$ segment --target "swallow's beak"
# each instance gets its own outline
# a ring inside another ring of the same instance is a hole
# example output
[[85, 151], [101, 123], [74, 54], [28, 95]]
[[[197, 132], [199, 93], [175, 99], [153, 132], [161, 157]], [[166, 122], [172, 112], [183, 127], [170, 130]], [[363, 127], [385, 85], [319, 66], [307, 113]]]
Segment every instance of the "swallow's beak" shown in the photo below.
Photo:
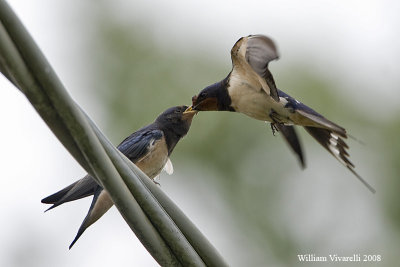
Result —
[[182, 114], [182, 120], [187, 121], [185, 122], [191, 123], [193, 118], [198, 112], [197, 110], [194, 110], [192, 106], [189, 106]]
[[218, 107], [218, 99], [215, 97], [208, 97], [202, 100], [198, 101], [198, 96], [193, 96], [192, 100], [192, 104], [191, 108], [194, 110], [199, 111], [215, 111], [219, 110]]
[[198, 113], [198, 111], [193, 109], [193, 108], [194, 107], [190, 106], [183, 112], [182, 117], [182, 119], [187, 121], [191, 121], [193, 119], [194, 115]]
[[193, 115], [197, 114], [198, 111], [194, 109], [193, 110], [193, 106], [189, 106], [183, 113], [184, 114], [193, 114]]

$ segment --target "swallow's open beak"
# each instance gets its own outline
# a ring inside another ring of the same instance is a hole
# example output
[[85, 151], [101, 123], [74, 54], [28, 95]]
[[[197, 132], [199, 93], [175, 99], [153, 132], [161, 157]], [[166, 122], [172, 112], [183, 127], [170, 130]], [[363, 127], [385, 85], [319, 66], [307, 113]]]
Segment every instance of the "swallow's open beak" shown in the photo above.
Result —
[[195, 115], [199, 112], [198, 111], [193, 109], [192, 106], [190, 106], [183, 112], [182, 117], [182, 119], [191, 123], [192, 120], [194, 116]]
[[193, 106], [189, 106], [183, 113], [184, 114], [193, 114], [193, 115], [197, 114], [198, 111], [193, 109]]
[[201, 111], [215, 111], [219, 110], [218, 107], [218, 101], [217, 97], [208, 97], [200, 101], [198, 101], [198, 97], [196, 96], [195, 95], [192, 99], [192, 106], [190, 107], [192, 110]]

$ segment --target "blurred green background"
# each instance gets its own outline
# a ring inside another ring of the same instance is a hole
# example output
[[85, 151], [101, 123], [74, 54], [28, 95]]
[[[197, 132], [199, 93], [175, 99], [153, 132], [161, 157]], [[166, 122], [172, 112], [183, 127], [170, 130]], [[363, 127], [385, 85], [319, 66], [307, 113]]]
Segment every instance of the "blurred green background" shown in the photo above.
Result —
[[[271, 26], [252, 26], [223, 34], [216, 31], [230, 28], [223, 27], [212, 30], [207, 23], [203, 30], [195, 28], [203, 22], [180, 21], [188, 27], [186, 32], [172, 30], [167, 35], [154, 26], [162, 21], [156, 19], [165, 5], [142, 4], [142, 11], [115, 10], [104, 0], [92, 7], [82, 6], [78, 14], [66, 20], [75, 22], [71, 29], [82, 28], [83, 34], [77, 34], [82, 55], [77, 62], [69, 62], [70, 66], [76, 65], [85, 88], [71, 88], [72, 81], [67, 86], [78, 103], [98, 120], [104, 131], [115, 145], [132, 132], [153, 121], [156, 116], [170, 106], [190, 104], [191, 97], [208, 85], [224, 78], [230, 70], [230, 50], [235, 41], [243, 35], [258, 33], [270, 35], [280, 48], [282, 59], [271, 63], [270, 67], [278, 87], [345, 128], [358, 140], [349, 139], [351, 158], [360, 174], [378, 190], [374, 196], [348, 171], [302, 130], [298, 128], [306, 156], [306, 169], [302, 171], [295, 157], [279, 135], [273, 136], [269, 124], [250, 119], [240, 114], [224, 112], [202, 112], [195, 117], [190, 132], [177, 146], [172, 156], [175, 172], [171, 177], [163, 173], [160, 179], [161, 187], [201, 229], [232, 266], [324, 266], [328, 263], [300, 263], [297, 255], [302, 254], [353, 256], [353, 254], [382, 255], [383, 260], [369, 266], [397, 266], [399, 258], [400, 197], [398, 193], [400, 168], [400, 143], [397, 137], [400, 130], [399, 107], [394, 104], [398, 96], [399, 80], [395, 79], [383, 88], [375, 86], [374, 78], [390, 77], [397, 70], [388, 65], [367, 77], [357, 70], [368, 64], [374, 69], [374, 61], [361, 61], [349, 53], [335, 54], [336, 44], [307, 42], [307, 29], [291, 37], [279, 37], [300, 31], [295, 26], [271, 30]], [[295, 48], [305, 44], [316, 47], [314, 54], [308, 50], [303, 54]], [[109, 235], [102, 239], [105, 249], [108, 242], [119, 244]], [[337, 266], [363, 266], [369, 263], [341, 263]], [[53, 181], [60, 189], [70, 181]], [[85, 234], [80, 242], [91, 243], [91, 236]], [[347, 37], [336, 34], [327, 34], [333, 40]], [[42, 265], [54, 266], [51, 259], [40, 261]], [[122, 265], [135, 265], [135, 254], [129, 262]], [[140, 264], [148, 266], [156, 265], [151, 260]], [[71, 236], [80, 219], [75, 218]], [[335, 61], [346, 61], [338, 65], [330, 65]], [[364, 55], [371, 58], [380, 56], [378, 50], [376, 55]], [[231, 24], [240, 25], [238, 21], [231, 19]], [[101, 229], [91, 229], [99, 235]], [[54, 216], [62, 216], [62, 209]], [[47, 228], [58, 228], [48, 223]], [[294, 37], [304, 34], [304, 39]], [[74, 250], [85, 250], [78, 246]], [[186, 38], [194, 40], [182, 42]], [[55, 242], [51, 246], [61, 246]], [[46, 224], [45, 217], [41, 223]]]
[[[235, 225], [235, 230], [246, 236], [256, 250], [250, 253], [258, 255], [250, 258], [245, 256], [247, 246], [237, 245], [248, 266], [267, 265], [271, 262], [285, 266], [293, 266], [299, 263], [295, 255], [309, 253], [318, 255], [337, 254], [350, 256], [354, 254], [383, 254], [384, 266], [394, 266], [398, 246], [399, 208], [398, 186], [399, 182], [399, 142], [394, 142], [400, 129], [399, 119], [380, 121], [354, 106], [346, 93], [338, 94], [335, 82], [325, 79], [308, 67], [306, 61], [286, 68], [275, 74], [278, 86], [321, 112], [326, 116], [346, 127], [360, 142], [349, 139], [350, 147], [356, 147], [358, 155], [351, 157], [355, 163], [363, 167], [357, 170], [378, 189], [378, 194], [373, 196], [347, 171], [302, 131], [301, 135], [306, 153], [308, 169], [302, 172], [294, 157], [280, 138], [272, 136], [269, 125], [232, 113], [200, 113], [194, 121], [190, 133], [174, 152], [173, 161], [179, 176], [173, 185], [176, 190], [183, 190], [187, 198], [191, 197], [199, 182], [204, 187], [203, 198], [215, 198], [224, 203], [232, 216], [218, 223]], [[108, 10], [99, 8], [92, 53], [96, 76], [93, 80], [93, 95], [97, 95], [107, 110], [107, 128], [112, 138], [119, 141], [129, 132], [152, 121], [156, 115], [169, 106], [190, 103], [191, 96], [206, 86], [225, 77], [230, 70], [229, 46], [218, 52], [224, 56], [213, 58], [206, 51], [213, 48], [212, 43], [200, 53], [193, 52], [183, 53], [178, 49], [155, 41], [142, 25], [127, 22], [121, 23], [110, 16]], [[381, 216], [389, 225], [374, 225], [378, 219], [369, 217]], [[185, 179], [188, 186], [181, 186], [179, 179]], [[169, 177], [162, 177], [161, 184], [168, 183]], [[390, 227], [391, 238], [384, 237]], [[273, 62], [272, 67], [283, 63]], [[368, 111], [380, 113], [380, 109]], [[359, 198], [367, 203], [358, 203]], [[365, 102], [366, 108], [370, 108], [370, 104]], [[214, 188], [208, 193], [207, 187]], [[324, 206], [320, 201], [329, 203]], [[334, 180], [341, 180], [336, 185]]]

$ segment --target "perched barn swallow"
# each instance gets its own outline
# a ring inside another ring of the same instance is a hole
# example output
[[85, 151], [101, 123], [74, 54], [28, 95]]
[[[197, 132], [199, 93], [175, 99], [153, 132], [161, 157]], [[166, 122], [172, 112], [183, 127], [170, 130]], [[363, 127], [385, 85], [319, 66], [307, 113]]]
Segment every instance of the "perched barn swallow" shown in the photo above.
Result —
[[239, 39], [231, 49], [232, 69], [228, 76], [221, 81], [205, 88], [196, 96], [192, 97], [192, 109], [200, 111], [228, 111], [239, 112], [256, 119], [270, 122], [273, 133], [278, 130], [298, 157], [302, 166], [305, 167], [303, 152], [295, 130], [294, 125], [303, 126], [308, 133], [314, 138], [338, 160], [350, 170], [371, 192], [376, 192], [354, 169], [354, 164], [349, 160], [348, 145], [342, 140], [347, 137], [346, 130], [342, 127], [327, 119], [315, 111], [277, 88], [273, 77], [268, 68], [269, 61], [278, 59], [277, 48], [271, 39], [262, 35], [251, 35]]
[[[198, 111], [191, 110], [186, 106], [176, 106], [168, 109], [158, 116], [156, 120], [151, 124], [144, 127], [135, 132], [125, 139], [117, 148], [148, 176], [153, 180], [164, 168], [168, 174], [172, 174], [173, 170], [169, 157], [179, 140], [186, 135], [189, 130], [193, 117]], [[70, 249], [89, 226], [95, 222], [109, 210], [114, 205], [107, 191], [102, 188], [90, 175], [86, 176], [65, 188], [43, 199], [41, 203], [53, 204], [48, 210], [52, 209], [67, 202], [93, 195], [93, 199], [87, 215], [81, 225], [75, 238], [69, 247]]]

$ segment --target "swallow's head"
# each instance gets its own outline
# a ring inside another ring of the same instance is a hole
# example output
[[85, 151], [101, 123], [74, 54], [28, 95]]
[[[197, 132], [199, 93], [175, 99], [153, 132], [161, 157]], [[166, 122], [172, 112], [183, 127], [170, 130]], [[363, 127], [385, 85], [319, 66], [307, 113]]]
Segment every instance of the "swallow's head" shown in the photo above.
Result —
[[227, 89], [228, 87], [229, 78], [229, 74], [228, 77], [221, 81], [211, 85], [205, 88], [197, 95], [192, 97], [192, 109], [200, 111], [234, 111], [231, 106], [230, 108], [231, 100]]
[[194, 116], [198, 111], [194, 110], [190, 107], [186, 106], [176, 106], [170, 108], [166, 110], [161, 114], [157, 117], [156, 122], [162, 130], [172, 133], [179, 138], [181, 138], [186, 135], [190, 128], [192, 120]]

